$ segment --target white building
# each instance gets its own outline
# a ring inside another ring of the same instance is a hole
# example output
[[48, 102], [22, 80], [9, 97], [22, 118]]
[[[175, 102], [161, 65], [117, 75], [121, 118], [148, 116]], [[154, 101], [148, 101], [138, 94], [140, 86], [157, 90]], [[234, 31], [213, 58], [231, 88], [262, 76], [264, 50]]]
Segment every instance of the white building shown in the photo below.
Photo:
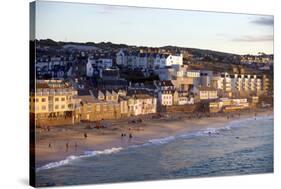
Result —
[[116, 61], [117, 65], [122, 65], [120, 66], [128, 67], [144, 69], [149, 69], [156, 70], [154, 69], [164, 68], [168, 66], [179, 65], [180, 67], [183, 63], [183, 55], [181, 54], [176, 54], [174, 55], [170, 54], [150, 53], [143, 53], [129, 52], [125, 50], [120, 50], [116, 55]]
[[199, 78], [200, 76], [200, 71], [196, 70], [187, 70], [185, 75], [187, 76], [185, 77], [195, 78]]
[[88, 63], [92, 64], [92, 66], [98, 68], [98, 69], [102, 69], [111, 68], [113, 64], [113, 63], [112, 59], [105, 56], [92, 56], [88, 58]]
[[92, 61], [88, 61], [86, 65], [86, 76], [88, 77], [92, 77], [94, 72], [94, 69], [91, 62]]
[[188, 97], [186, 96], [179, 96], [178, 99], [178, 105], [183, 105], [188, 104]]
[[86, 65], [86, 74], [88, 77], [92, 77], [94, 73], [95, 69], [98, 70], [100, 70], [112, 68], [113, 62], [111, 58], [107, 58], [107, 57], [103, 55], [101, 56], [92, 56], [88, 58], [88, 61]]
[[158, 94], [158, 99], [159, 101], [162, 106], [172, 106], [173, 104], [173, 91], [171, 90], [163, 90], [165, 91], [160, 91]]
[[171, 54], [167, 56], [166, 59], [165, 66], [169, 66], [178, 65], [180, 66], [183, 65], [183, 56], [182, 54], [178, 54], [172, 55]]
[[169, 106], [173, 105], [174, 97], [175, 93], [177, 93], [173, 84], [170, 80], [165, 80], [167, 81], [159, 81], [154, 83], [157, 89], [158, 93], [158, 100], [160, 104], [160, 105], [165, 106]]
[[216, 99], [218, 98], [218, 94], [216, 89], [211, 87], [199, 87], [198, 93], [199, 93], [198, 95], [200, 100], [211, 100]]
[[266, 92], [266, 88], [267, 87], [263, 88], [263, 79], [267, 79], [262, 76], [241, 74], [236, 74], [232, 75], [227, 73], [223, 73], [220, 78], [217, 82], [217, 87], [226, 93], [226, 94], [231, 93], [231, 96], [247, 96], [250, 94], [261, 95], [265, 90]]
[[125, 52], [122, 50], [120, 50], [116, 55], [116, 64], [119, 65], [127, 66], [127, 62]]
[[147, 114], [156, 113], [157, 104], [157, 100], [155, 97], [145, 94], [134, 94], [130, 96], [128, 96], [128, 108], [129, 114], [136, 116], [139, 115], [143, 115]]

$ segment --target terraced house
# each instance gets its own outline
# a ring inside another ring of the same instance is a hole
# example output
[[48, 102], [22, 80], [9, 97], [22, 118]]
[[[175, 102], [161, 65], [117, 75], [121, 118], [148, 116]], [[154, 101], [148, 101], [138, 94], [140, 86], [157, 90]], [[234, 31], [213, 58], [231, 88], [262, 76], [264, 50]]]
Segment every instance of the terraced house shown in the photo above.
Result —
[[36, 121], [37, 121], [37, 125], [51, 124], [62, 124], [79, 122], [79, 113], [80, 109], [79, 108], [80, 100], [76, 98], [77, 96], [77, 92], [69, 83], [58, 80], [37, 80], [36, 85], [36, 90], [30, 94], [30, 108], [31, 116], [34, 116]]
[[93, 96], [89, 95], [85, 96], [81, 96], [79, 97], [81, 100], [81, 121], [97, 121], [104, 120], [117, 119], [121, 117], [120, 106], [120, 104], [112, 101], [110, 102], [103, 100], [99, 100]]
[[263, 95], [265, 95], [268, 91], [268, 78], [264, 75], [253, 75], [247, 74], [249, 75], [243, 74], [234, 74], [222, 73], [217, 85], [219, 90], [220, 89], [224, 91], [222, 92], [225, 92], [226, 96], [239, 96], [246, 97], [250, 95], [258, 96]]
[[157, 98], [151, 95], [143, 93], [131, 93], [133, 94], [128, 94], [128, 107], [129, 115], [135, 116], [140, 115], [151, 114], [156, 113], [157, 109]]
[[130, 52], [126, 50], [120, 50], [116, 55], [116, 61], [117, 65], [120, 65], [124, 67], [129, 67], [133, 68], [146, 69], [153, 70], [166, 67], [166, 66], [179, 65], [179, 66], [183, 64], [183, 55], [181, 54], [171, 54], [155, 53], [135, 52]]
[[101, 90], [91, 91], [93, 90], [88, 90], [78, 95], [81, 100], [81, 120], [84, 121], [97, 121], [109, 119], [117, 119], [121, 117], [120, 103], [118, 101], [118, 91], [111, 90]]

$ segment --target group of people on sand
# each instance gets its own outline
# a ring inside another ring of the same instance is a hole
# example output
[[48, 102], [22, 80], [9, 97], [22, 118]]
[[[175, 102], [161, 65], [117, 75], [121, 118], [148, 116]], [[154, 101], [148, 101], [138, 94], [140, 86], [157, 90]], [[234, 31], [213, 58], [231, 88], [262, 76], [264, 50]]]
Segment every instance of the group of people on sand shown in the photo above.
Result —
[[[70, 143], [66, 142], [66, 146], [64, 147], [66, 147], [66, 151], [68, 151], [69, 147], [69, 144]], [[75, 142], [74, 146], [75, 148], [75, 152], [77, 150], [78, 146], [76, 142]]]
[[[121, 137], [124, 138], [122, 137], [126, 137], [126, 133], [121, 133]], [[132, 138], [133, 137], [131, 133], [129, 134], [129, 138]]]
[[[65, 145], [65, 147], [66, 153], [70, 147], [70, 146], [69, 142], [66, 142]], [[78, 146], [77, 142], [75, 142], [74, 144], [75, 152], [77, 150]], [[52, 144], [50, 142], [48, 145], [49, 148], [52, 148]]]

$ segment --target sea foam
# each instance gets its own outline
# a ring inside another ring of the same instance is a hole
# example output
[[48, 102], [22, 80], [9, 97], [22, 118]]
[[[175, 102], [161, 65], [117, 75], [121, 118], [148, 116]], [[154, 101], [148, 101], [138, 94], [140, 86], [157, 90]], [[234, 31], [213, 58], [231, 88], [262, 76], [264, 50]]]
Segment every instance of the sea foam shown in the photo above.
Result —
[[74, 155], [68, 156], [66, 159], [55, 162], [52, 162], [45, 165], [36, 169], [36, 171], [39, 171], [54, 168], [62, 166], [69, 164], [74, 161], [78, 159], [86, 158], [87, 157], [91, 157], [99, 155], [105, 155], [115, 153], [120, 151], [124, 148], [119, 147], [117, 148], [113, 148], [107, 149], [100, 151], [85, 151], [83, 155], [76, 156]]
[[176, 137], [174, 136], [170, 136], [166, 137], [157, 139], [152, 139], [148, 141], [148, 143], [155, 144], [165, 144], [176, 139]]
[[[226, 126], [217, 128], [207, 128], [200, 130], [188, 133], [171, 136], [155, 139], [147, 140], [149, 141], [143, 144], [129, 146], [129, 148], [134, 148], [147, 146], [154, 145], [159, 145], [166, 144], [173, 141], [177, 139], [186, 139], [194, 137], [202, 136], [217, 135], [222, 131], [225, 130], [229, 130], [233, 128], [241, 127], [245, 126], [248, 121], [259, 120], [267, 119], [271, 119], [273, 118], [272, 114], [271, 116], [257, 116], [255, 119], [254, 117], [235, 120], [228, 122]], [[117, 147], [113, 148], [107, 149], [100, 151], [85, 151], [83, 155], [76, 156], [74, 155], [69, 156], [65, 159], [60, 161], [54, 162], [49, 163], [43, 166], [36, 169], [36, 171], [38, 171], [45, 170], [62, 166], [69, 164], [78, 159], [100, 155], [106, 155], [115, 153], [119, 152], [124, 149], [121, 147]]]

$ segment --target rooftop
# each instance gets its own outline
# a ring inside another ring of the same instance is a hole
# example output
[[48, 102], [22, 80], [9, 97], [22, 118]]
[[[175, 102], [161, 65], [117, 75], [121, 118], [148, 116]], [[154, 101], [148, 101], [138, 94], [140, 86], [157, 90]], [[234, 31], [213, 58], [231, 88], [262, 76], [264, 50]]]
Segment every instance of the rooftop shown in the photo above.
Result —
[[74, 90], [72, 86], [68, 83], [61, 80], [37, 80], [35, 89], [37, 92], [42, 91], [56, 91], [65, 92], [72, 91]]
[[218, 90], [213, 87], [202, 86], [198, 88], [200, 92], [201, 91], [216, 91]]

